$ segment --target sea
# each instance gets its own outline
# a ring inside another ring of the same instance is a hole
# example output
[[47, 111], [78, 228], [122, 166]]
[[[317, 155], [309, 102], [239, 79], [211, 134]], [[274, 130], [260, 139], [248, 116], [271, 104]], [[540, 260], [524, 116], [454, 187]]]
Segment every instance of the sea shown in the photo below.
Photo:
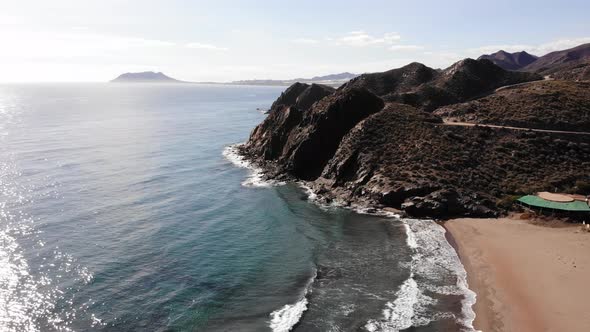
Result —
[[403, 219], [389, 213], [369, 213], [336, 205], [322, 205], [303, 183], [264, 182], [261, 171], [236, 154], [236, 146], [246, 141], [253, 127], [265, 118], [264, 112], [286, 87], [167, 84], [60, 83], [0, 85], [0, 331], [472, 331], [474, 294], [467, 286], [465, 269], [447, 239], [444, 228], [432, 220]]

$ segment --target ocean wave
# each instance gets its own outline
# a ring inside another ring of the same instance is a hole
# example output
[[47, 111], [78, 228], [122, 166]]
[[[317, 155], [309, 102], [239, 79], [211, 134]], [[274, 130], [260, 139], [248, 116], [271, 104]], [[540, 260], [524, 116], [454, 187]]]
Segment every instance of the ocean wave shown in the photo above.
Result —
[[304, 313], [307, 309], [308, 302], [307, 295], [311, 290], [312, 285], [317, 275], [317, 270], [309, 280], [300, 299], [295, 304], [288, 304], [270, 314], [271, 319], [269, 325], [273, 332], [288, 332], [298, 323]]
[[248, 187], [269, 187], [281, 185], [285, 185], [285, 182], [270, 180], [264, 178], [264, 171], [260, 168], [256, 167], [249, 161], [240, 154], [238, 150], [244, 143], [237, 144], [228, 146], [224, 149], [222, 153], [224, 157], [235, 165], [242, 168], [246, 168], [250, 170], [250, 174], [242, 183], [243, 186]]
[[[475, 317], [472, 307], [476, 300], [476, 294], [468, 288], [466, 272], [456, 252], [446, 239], [444, 228], [431, 220], [402, 219], [407, 235], [406, 241], [408, 246], [413, 252], [410, 267], [410, 276], [404, 282], [396, 293], [396, 300], [387, 303], [381, 319], [368, 321], [365, 327], [368, 331], [399, 331], [412, 327], [427, 325], [431, 322], [446, 318], [453, 318], [462, 326], [464, 331], [475, 331], [473, 327], [473, 321]], [[462, 312], [460, 316], [449, 312], [432, 312], [432, 306], [438, 302], [431, 297], [424, 295], [424, 291], [442, 295], [453, 295], [462, 296]], [[456, 284], [452, 285], [438, 285], [439, 279], [453, 276], [457, 279]]]

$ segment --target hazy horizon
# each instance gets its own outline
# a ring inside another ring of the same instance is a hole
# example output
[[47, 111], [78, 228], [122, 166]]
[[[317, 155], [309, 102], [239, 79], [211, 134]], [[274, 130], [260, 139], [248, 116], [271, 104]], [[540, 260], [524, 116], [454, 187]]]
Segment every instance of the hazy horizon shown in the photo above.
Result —
[[590, 4], [580, 1], [561, 3], [524, 1], [517, 4], [501, 0], [489, 6], [465, 1], [408, 3], [385, 1], [368, 1], [361, 4], [350, 1], [342, 1], [335, 4], [321, 4], [305, 0], [296, 4], [256, 1], [246, 5], [237, 1], [217, 1], [213, 4], [199, 1], [86, 1], [82, 2], [59, 0], [48, 2], [25, 1], [0, 3], [0, 41], [4, 46], [0, 56], [0, 82], [102, 82], [110, 80], [125, 72], [156, 71], [180, 80], [221, 82], [256, 79], [289, 79], [347, 72], [360, 73], [388, 70], [416, 61], [435, 68], [443, 68], [461, 59], [499, 51], [526, 51], [532, 54], [540, 55], [590, 42], [590, 29], [586, 15], [590, 10]]

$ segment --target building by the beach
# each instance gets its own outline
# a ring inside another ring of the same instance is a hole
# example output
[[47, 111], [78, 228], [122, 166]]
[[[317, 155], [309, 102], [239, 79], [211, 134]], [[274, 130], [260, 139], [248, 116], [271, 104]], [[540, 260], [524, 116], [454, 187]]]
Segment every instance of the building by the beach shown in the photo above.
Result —
[[522, 197], [517, 200], [521, 205], [537, 210], [542, 213], [548, 213], [566, 215], [570, 217], [581, 218], [590, 218], [590, 208], [588, 196], [558, 193], [539, 192], [533, 195], [527, 195]]

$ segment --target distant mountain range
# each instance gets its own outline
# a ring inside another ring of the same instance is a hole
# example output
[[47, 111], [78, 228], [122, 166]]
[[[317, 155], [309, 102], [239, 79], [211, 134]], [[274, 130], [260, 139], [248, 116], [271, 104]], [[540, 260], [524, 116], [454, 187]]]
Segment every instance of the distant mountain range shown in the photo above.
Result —
[[487, 59], [491, 61], [502, 68], [508, 70], [517, 70], [522, 68], [536, 61], [539, 58], [524, 51], [511, 53], [501, 50], [497, 52], [489, 55], [483, 55], [478, 58], [478, 60], [483, 59]]
[[195, 83], [218, 84], [247, 85], [274, 85], [279, 86], [283, 85], [287, 86], [296, 82], [313, 84], [311, 83], [323, 84], [333, 86], [339, 86], [359, 75], [347, 72], [322, 76], [317, 76], [310, 78], [300, 78], [285, 80], [268, 80], [264, 79], [260, 80], [249, 80], [233, 81], [228, 83], [212, 82], [191, 82], [178, 80], [159, 72], [145, 71], [147, 72], [125, 73], [110, 81], [116, 83]]
[[528, 54], [524, 51], [513, 53], [509, 53], [502, 50], [489, 55], [483, 55], [478, 59], [488, 59], [504, 69], [521, 71], [534, 72], [557, 79], [562, 79], [578, 81], [590, 80], [590, 43], [586, 43], [569, 49], [552, 52], [540, 57]]
[[116, 78], [110, 81], [112, 82], [119, 83], [182, 83], [184, 82], [170, 77], [160, 72], [145, 71], [147, 72], [129, 73], [125, 73], [120, 75]]
[[241, 85], [291, 85], [297, 82], [301, 83], [305, 83], [312, 84], [312, 83], [321, 84], [332, 86], [339, 86], [343, 84], [353, 78], [354, 78], [360, 75], [356, 74], [350, 73], [348, 71], [343, 73], [326, 75], [324, 76], [317, 76], [310, 78], [299, 78], [284, 80], [278, 80], [262, 79], [234, 81], [230, 84]]

